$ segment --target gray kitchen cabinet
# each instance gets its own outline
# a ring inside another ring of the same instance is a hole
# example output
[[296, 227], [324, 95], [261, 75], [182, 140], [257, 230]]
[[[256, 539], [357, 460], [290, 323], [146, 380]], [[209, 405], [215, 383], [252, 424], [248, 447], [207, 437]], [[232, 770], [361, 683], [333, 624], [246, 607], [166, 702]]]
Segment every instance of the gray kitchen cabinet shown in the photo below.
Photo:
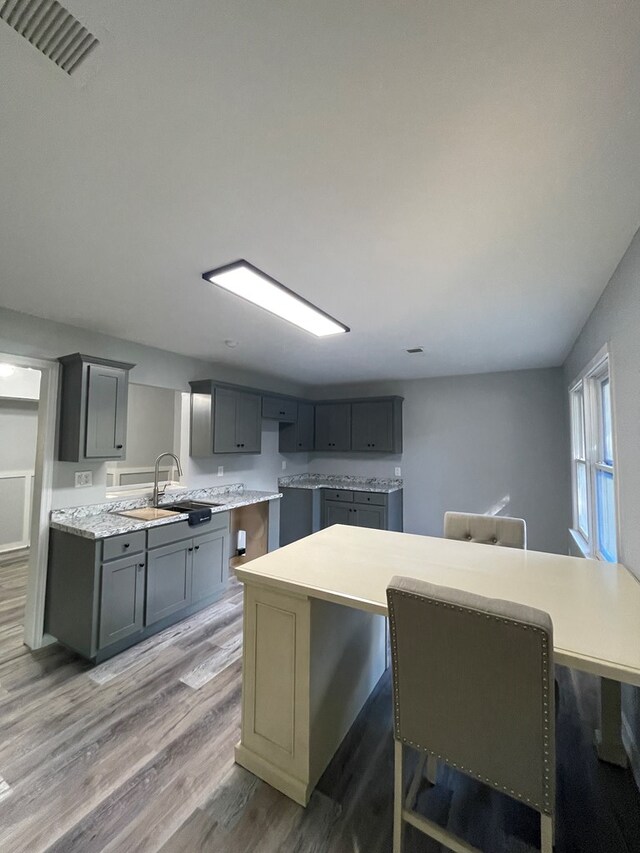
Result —
[[219, 386], [208, 380], [190, 382], [192, 388], [191, 401], [191, 447], [190, 452], [192, 456], [209, 456], [215, 453], [261, 453], [262, 401], [260, 394], [223, 386]]
[[349, 525], [352, 524], [353, 512], [353, 506], [330, 500], [325, 500], [323, 504], [323, 527], [328, 527], [337, 524]]
[[283, 496], [280, 502], [279, 535], [279, 543], [281, 547], [296, 541], [321, 529], [321, 499], [322, 495], [320, 489], [306, 489], [283, 487], [279, 489]]
[[316, 532], [321, 529], [336, 524], [397, 531], [403, 531], [403, 491], [399, 489], [389, 493], [377, 492], [366, 492], [349, 489], [309, 489], [288, 487], [281, 489], [283, 495], [280, 508], [280, 544], [283, 546]]
[[402, 453], [402, 398], [395, 397], [385, 399], [352, 401], [351, 408], [351, 450], [362, 452]]
[[148, 559], [146, 606], [146, 624], [150, 625], [186, 607], [191, 603], [192, 561], [193, 544], [190, 539], [148, 551]]
[[80, 462], [87, 461], [122, 460], [126, 458], [126, 444], [128, 376], [133, 364], [102, 359], [77, 353], [60, 358], [62, 374], [60, 412], [59, 449], [58, 458], [62, 461]]
[[297, 407], [297, 420], [293, 423], [281, 423], [279, 427], [279, 449], [280, 453], [301, 452], [308, 452], [314, 450], [314, 426], [315, 408], [312, 403], [298, 402]]
[[206, 598], [223, 589], [227, 581], [229, 560], [229, 538], [227, 528], [223, 528], [203, 536], [198, 537], [193, 540], [192, 565], [192, 600], [198, 601]]
[[349, 451], [351, 447], [351, 404], [347, 402], [318, 402], [315, 406], [315, 450], [329, 450], [337, 452]]
[[273, 419], [280, 421], [292, 423], [297, 420], [297, 401], [289, 398], [266, 396], [262, 396], [262, 418]]
[[50, 533], [50, 546], [45, 613], [45, 630], [66, 646], [95, 662], [104, 660], [147, 637], [212, 603], [224, 592], [228, 575], [229, 543], [229, 512], [213, 513], [210, 520], [197, 527], [190, 527], [186, 520], [96, 540], [52, 529]]
[[99, 636], [99, 646], [103, 647], [142, 631], [144, 624], [145, 575], [145, 558], [143, 554], [106, 562], [102, 568], [100, 603]]

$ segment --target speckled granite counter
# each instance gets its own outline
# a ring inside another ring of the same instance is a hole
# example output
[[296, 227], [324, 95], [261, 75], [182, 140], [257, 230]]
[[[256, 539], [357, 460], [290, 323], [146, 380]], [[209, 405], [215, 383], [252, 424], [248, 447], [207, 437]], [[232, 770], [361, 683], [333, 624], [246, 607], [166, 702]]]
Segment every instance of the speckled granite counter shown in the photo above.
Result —
[[389, 493], [403, 489], [403, 480], [399, 478], [367, 478], [355, 476], [343, 475], [300, 474], [283, 477], [278, 479], [278, 488], [320, 489], [321, 488], [340, 489], [366, 492]]
[[[100, 539], [128, 532], [141, 530], [186, 520], [189, 516], [185, 513], [150, 521], [143, 521], [116, 514], [122, 511], [152, 506], [151, 498], [139, 498], [56, 510], [52, 511], [50, 524], [52, 528], [90, 539]], [[189, 490], [185, 489], [168, 491], [159, 503], [160, 507], [187, 500], [222, 501], [219, 505], [211, 506], [212, 514], [228, 511], [236, 508], [282, 498], [280, 493], [245, 489], [243, 484], [235, 484], [226, 486], [195, 489]]]

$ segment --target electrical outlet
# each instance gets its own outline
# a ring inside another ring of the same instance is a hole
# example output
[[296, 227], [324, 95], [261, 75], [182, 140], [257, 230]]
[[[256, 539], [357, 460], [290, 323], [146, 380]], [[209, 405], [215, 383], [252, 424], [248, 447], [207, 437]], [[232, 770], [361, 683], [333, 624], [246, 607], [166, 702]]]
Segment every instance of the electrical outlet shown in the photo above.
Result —
[[396, 477], [400, 477], [401, 475], [401, 467], [397, 466], [396, 468], [395, 466], [395, 475]]
[[75, 488], [92, 486], [92, 471], [76, 471], [75, 474]]
[[286, 460], [282, 460], [281, 465], [282, 470], [286, 470], [287, 464]]
[[222, 477], [224, 474], [224, 466], [220, 465], [217, 470], [217, 475], [218, 477]]

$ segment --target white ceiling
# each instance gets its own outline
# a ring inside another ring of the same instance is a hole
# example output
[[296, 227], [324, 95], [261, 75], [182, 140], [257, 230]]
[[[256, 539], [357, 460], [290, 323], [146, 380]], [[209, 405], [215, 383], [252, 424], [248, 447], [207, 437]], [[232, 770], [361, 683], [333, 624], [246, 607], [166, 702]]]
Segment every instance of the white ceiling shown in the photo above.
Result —
[[[341, 0], [216, 0], [70, 0], [65, 5], [103, 39], [94, 74], [79, 86], [0, 21], [0, 305], [191, 355], [252, 368], [311, 384], [381, 378], [412, 377], [555, 365], [560, 364], [640, 223], [640, 3], [636, 0], [424, 0], [348, 2]], [[352, 328], [349, 334], [320, 341], [202, 282], [200, 273], [243, 256]], [[424, 345], [425, 356], [407, 356], [405, 347]]]

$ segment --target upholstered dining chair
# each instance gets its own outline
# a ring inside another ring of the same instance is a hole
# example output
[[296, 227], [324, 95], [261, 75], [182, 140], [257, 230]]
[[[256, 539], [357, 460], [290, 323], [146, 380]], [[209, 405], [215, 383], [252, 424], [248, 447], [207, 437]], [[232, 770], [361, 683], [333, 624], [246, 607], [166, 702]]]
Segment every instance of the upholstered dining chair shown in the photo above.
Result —
[[502, 516], [496, 516], [468, 513], [446, 512], [444, 519], [444, 538], [497, 545], [514, 548], [526, 549], [526, 523], [524, 519]]
[[[540, 812], [541, 853], [552, 853], [555, 803], [555, 737], [553, 639], [552, 620], [547, 613], [518, 604], [457, 591], [407, 577], [394, 577], [387, 588], [392, 658], [395, 757], [393, 853], [401, 853], [404, 824], [409, 824], [452, 850], [467, 853], [479, 850], [413, 810], [427, 756], [431, 756]], [[421, 758], [407, 794], [404, 790], [403, 759], [406, 747], [420, 752]]]

